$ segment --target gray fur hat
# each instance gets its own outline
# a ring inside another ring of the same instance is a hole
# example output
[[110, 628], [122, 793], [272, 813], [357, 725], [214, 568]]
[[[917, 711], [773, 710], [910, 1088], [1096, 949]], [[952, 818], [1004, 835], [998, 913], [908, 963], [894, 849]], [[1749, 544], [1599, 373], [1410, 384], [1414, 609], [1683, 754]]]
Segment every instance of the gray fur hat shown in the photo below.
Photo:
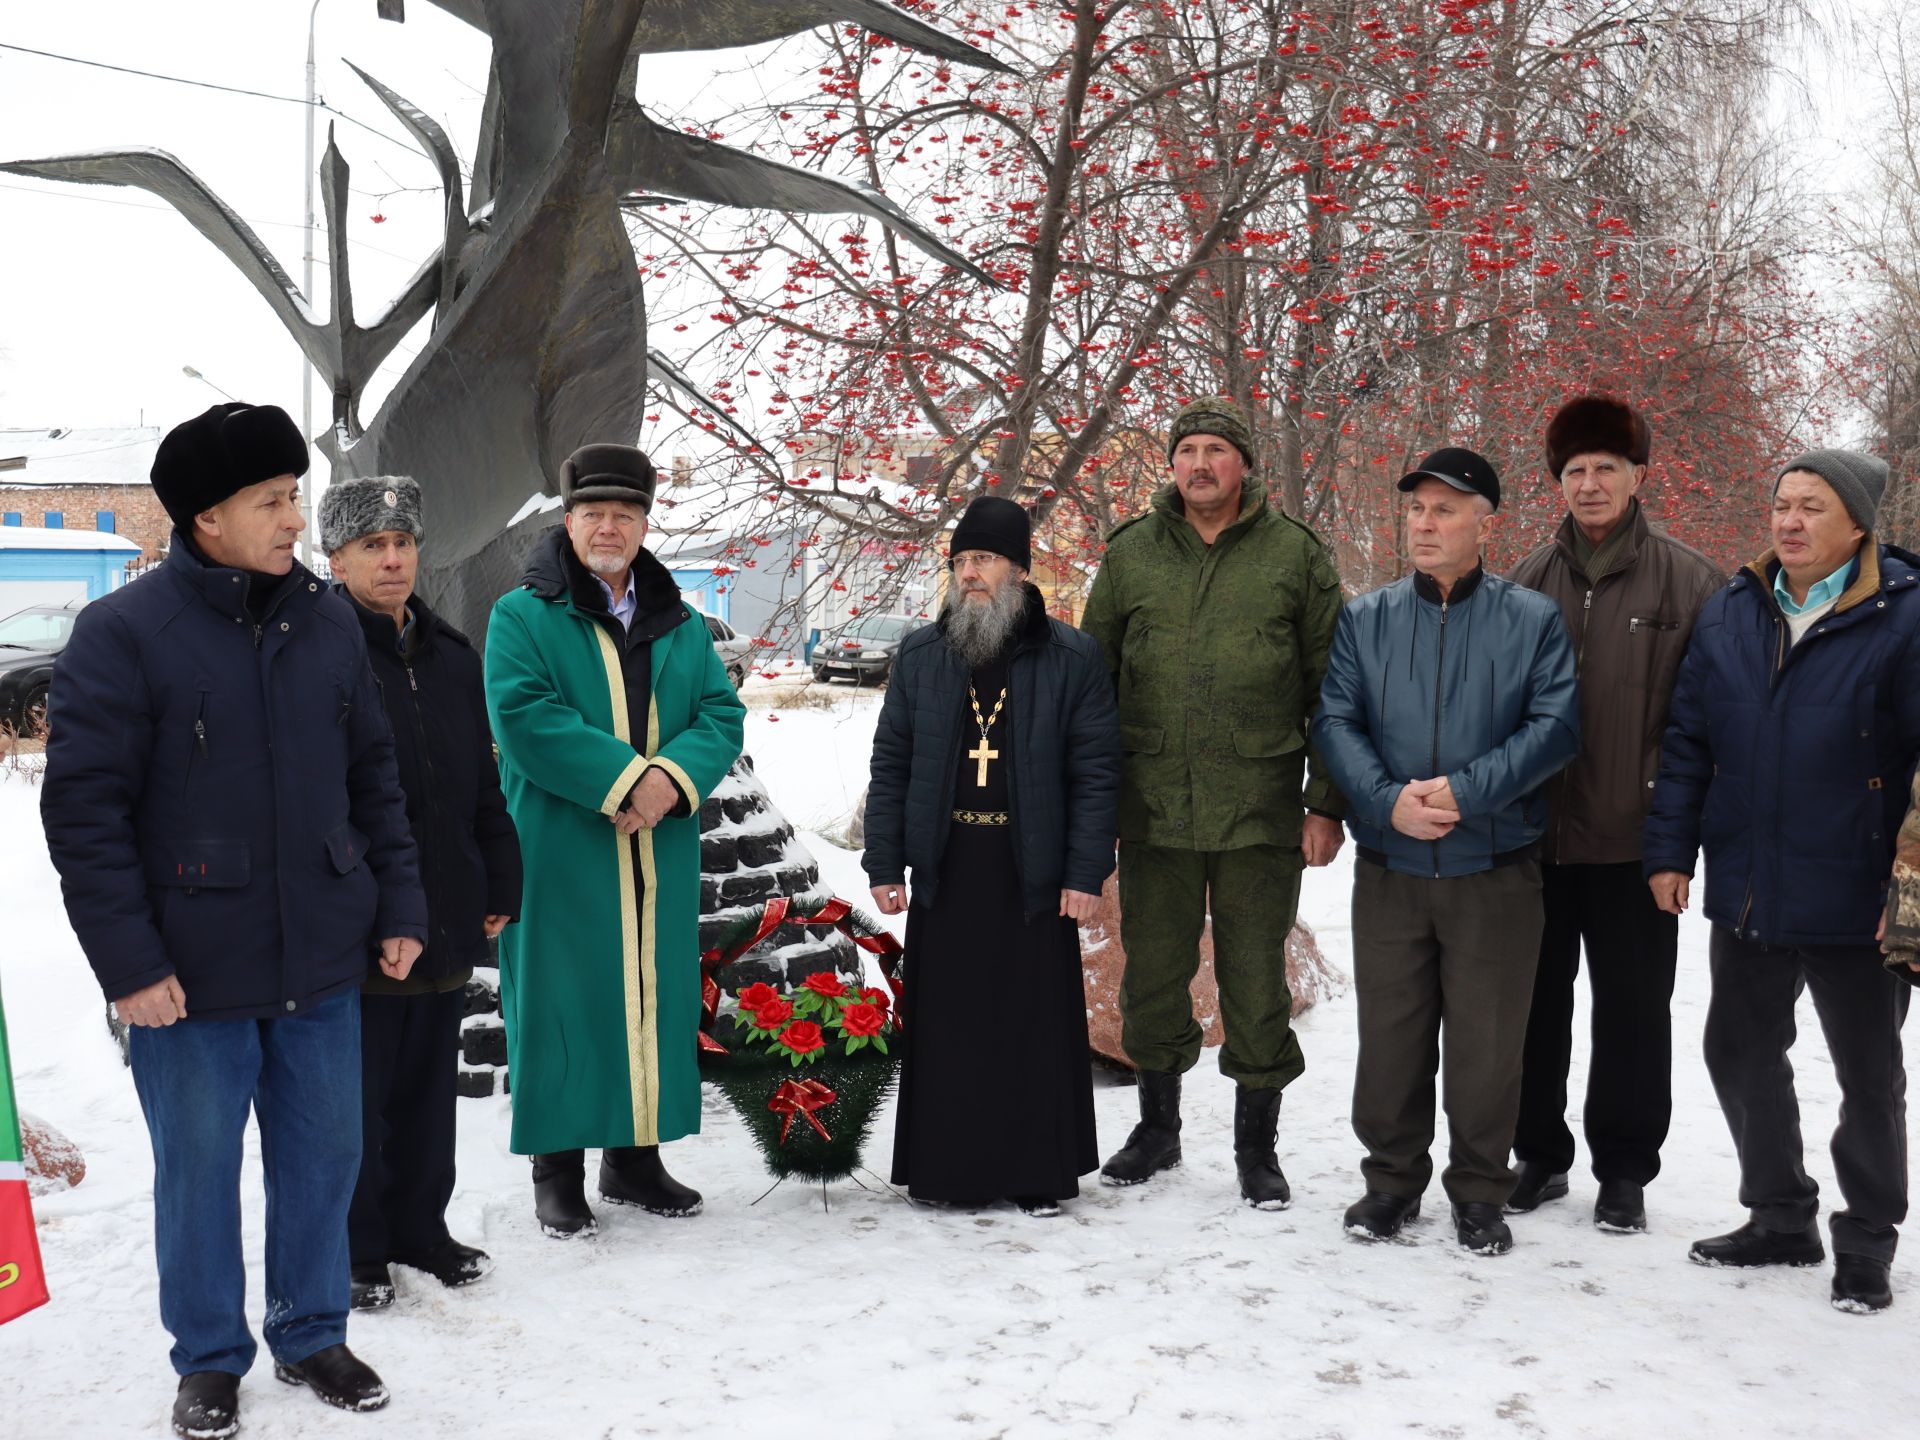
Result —
[[1883, 459], [1858, 452], [1838, 449], [1816, 449], [1799, 456], [1783, 467], [1773, 486], [1776, 494], [1783, 476], [1794, 470], [1808, 471], [1825, 479], [1841, 500], [1858, 526], [1871, 533], [1874, 529], [1878, 508], [1889, 480], [1889, 467]]
[[318, 521], [322, 549], [329, 554], [362, 537], [384, 531], [400, 531], [410, 534], [418, 544], [424, 538], [421, 491], [417, 481], [407, 476], [370, 476], [332, 481], [320, 499]]

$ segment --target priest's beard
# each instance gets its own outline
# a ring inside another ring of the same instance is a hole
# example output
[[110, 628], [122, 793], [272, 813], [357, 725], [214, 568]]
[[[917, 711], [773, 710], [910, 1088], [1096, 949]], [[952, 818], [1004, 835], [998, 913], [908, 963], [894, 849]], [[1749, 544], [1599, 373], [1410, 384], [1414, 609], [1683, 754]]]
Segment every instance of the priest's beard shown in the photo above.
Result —
[[986, 601], [969, 600], [957, 587], [950, 589], [942, 608], [948, 642], [972, 670], [994, 661], [1006, 649], [1022, 616], [1026, 604], [1025, 585], [1009, 577]]

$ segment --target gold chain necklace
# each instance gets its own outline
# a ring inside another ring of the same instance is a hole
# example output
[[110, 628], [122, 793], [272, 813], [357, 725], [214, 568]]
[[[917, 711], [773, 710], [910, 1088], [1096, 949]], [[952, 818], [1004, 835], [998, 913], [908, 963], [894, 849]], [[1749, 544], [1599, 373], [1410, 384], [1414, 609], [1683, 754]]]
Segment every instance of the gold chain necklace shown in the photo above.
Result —
[[1007, 687], [1003, 686], [991, 713], [983, 718], [974, 687], [970, 680], [968, 693], [973, 716], [980, 729], [980, 742], [976, 748], [966, 752], [967, 758], [976, 761], [976, 788], [984, 788], [987, 783], [987, 773], [989, 762], [1000, 757], [1001, 752], [989, 745], [989, 731], [997, 720], [1008, 694]]

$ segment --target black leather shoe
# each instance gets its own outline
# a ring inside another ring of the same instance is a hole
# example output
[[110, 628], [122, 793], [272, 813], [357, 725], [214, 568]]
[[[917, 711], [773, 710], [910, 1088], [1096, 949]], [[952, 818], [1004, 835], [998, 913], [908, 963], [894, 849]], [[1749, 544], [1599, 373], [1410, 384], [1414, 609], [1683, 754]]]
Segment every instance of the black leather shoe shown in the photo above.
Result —
[[309, 1386], [323, 1402], [341, 1409], [364, 1412], [382, 1408], [389, 1402], [390, 1394], [376, 1373], [359, 1359], [343, 1343], [328, 1347], [294, 1364], [275, 1361], [275, 1377], [287, 1384]]
[[1602, 1231], [1612, 1233], [1645, 1233], [1647, 1226], [1643, 1187], [1636, 1183], [1624, 1180], [1602, 1180], [1594, 1208], [1594, 1225]]
[[240, 1429], [238, 1392], [240, 1377], [227, 1372], [204, 1371], [190, 1374], [180, 1379], [171, 1417], [173, 1433], [189, 1440], [217, 1440], [234, 1435]]
[[447, 1288], [457, 1288], [474, 1283], [488, 1273], [492, 1263], [486, 1252], [463, 1244], [449, 1237], [431, 1248], [420, 1252], [395, 1253], [393, 1262], [427, 1273]]
[[1275, 1146], [1282, 1091], [1277, 1088], [1256, 1089], [1236, 1085], [1234, 1125], [1234, 1154], [1242, 1198], [1251, 1207], [1264, 1210], [1285, 1210], [1291, 1203], [1290, 1187], [1278, 1163]]
[[1836, 1254], [1834, 1276], [1831, 1289], [1831, 1302], [1836, 1310], [1853, 1314], [1871, 1314], [1886, 1310], [1892, 1303], [1890, 1263], [1855, 1254]]
[[597, 1223], [584, 1196], [584, 1151], [533, 1155], [532, 1162], [536, 1216], [544, 1233], [552, 1238], [566, 1239], [597, 1233]]
[[1358, 1240], [1373, 1242], [1393, 1239], [1409, 1223], [1418, 1218], [1420, 1211], [1420, 1197], [1406, 1197], [1378, 1191], [1369, 1191], [1345, 1212], [1344, 1227], [1347, 1235]]
[[1513, 1192], [1503, 1206], [1505, 1213], [1512, 1214], [1529, 1213], [1545, 1202], [1566, 1196], [1569, 1192], [1569, 1179], [1566, 1171], [1554, 1172], [1543, 1164], [1524, 1160], [1519, 1167], [1519, 1177]]
[[350, 1308], [355, 1311], [372, 1311], [390, 1307], [394, 1303], [395, 1290], [390, 1270], [385, 1263], [352, 1265], [350, 1273]]
[[1160, 1171], [1181, 1164], [1182, 1154], [1179, 1135], [1181, 1124], [1179, 1111], [1181, 1081], [1179, 1073], [1137, 1071], [1140, 1120], [1123, 1146], [1101, 1168], [1102, 1183], [1124, 1187], [1141, 1183]]
[[1826, 1256], [1816, 1224], [1810, 1224], [1800, 1232], [1784, 1232], [1768, 1230], [1750, 1221], [1732, 1232], [1695, 1242], [1689, 1249], [1689, 1259], [1701, 1265], [1742, 1268], [1781, 1265], [1804, 1267], [1821, 1264]]
[[1033, 1218], [1052, 1218], [1058, 1216], [1063, 1212], [1059, 1201], [1050, 1197], [1030, 1196], [1014, 1196], [1009, 1199], [1022, 1213]]
[[1452, 1209], [1458, 1242], [1462, 1247], [1475, 1254], [1492, 1255], [1505, 1254], [1511, 1250], [1513, 1242], [1511, 1230], [1502, 1217], [1501, 1206], [1484, 1202], [1470, 1202], [1463, 1204], [1455, 1204]]
[[603, 1149], [598, 1188], [602, 1199], [611, 1203], [637, 1206], [655, 1215], [675, 1218], [696, 1215], [702, 1208], [703, 1198], [699, 1192], [678, 1182], [665, 1169], [656, 1146], [611, 1147]]

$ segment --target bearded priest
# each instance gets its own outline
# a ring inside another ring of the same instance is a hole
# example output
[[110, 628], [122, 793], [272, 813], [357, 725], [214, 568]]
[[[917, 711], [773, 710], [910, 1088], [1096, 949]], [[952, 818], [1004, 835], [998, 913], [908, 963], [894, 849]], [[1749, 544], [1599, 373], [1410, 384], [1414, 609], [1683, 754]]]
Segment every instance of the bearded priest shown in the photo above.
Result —
[[1006, 1198], [1031, 1216], [1054, 1216], [1098, 1164], [1078, 926], [1093, 917], [1102, 885], [1114, 867], [1121, 750], [1113, 688], [1096, 641], [1048, 615], [1039, 591], [1030, 583], [1031, 531], [1027, 512], [1011, 500], [983, 495], [970, 504], [951, 537], [949, 585], [939, 622], [906, 638], [893, 667], [872, 753], [863, 863], [882, 914], [908, 913], [902, 1031], [905, 1044], [892, 1177], [918, 1199], [974, 1206]]

